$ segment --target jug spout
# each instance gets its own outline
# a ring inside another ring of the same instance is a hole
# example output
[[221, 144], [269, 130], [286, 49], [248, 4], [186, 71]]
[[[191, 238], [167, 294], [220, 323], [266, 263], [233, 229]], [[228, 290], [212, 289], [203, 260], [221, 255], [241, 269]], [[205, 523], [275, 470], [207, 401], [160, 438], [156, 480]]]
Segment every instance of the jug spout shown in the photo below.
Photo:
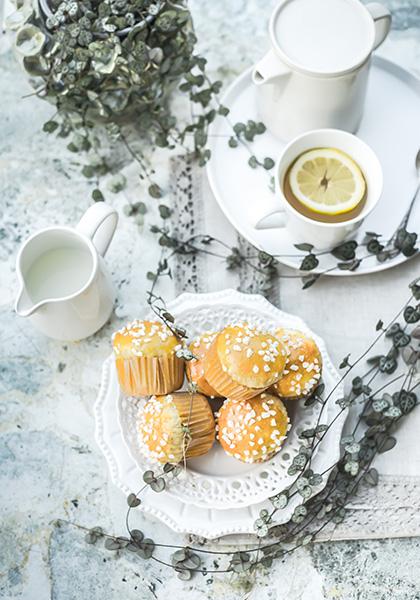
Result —
[[291, 74], [290, 70], [277, 56], [273, 50], [270, 50], [253, 69], [252, 78], [255, 85], [260, 86], [269, 83], [278, 83], [282, 78], [285, 83]]
[[27, 317], [34, 313], [44, 302], [39, 302], [34, 304], [28, 294], [24, 286], [22, 286], [20, 290], [17, 298], [15, 304], [15, 311], [19, 316], [23, 317]]

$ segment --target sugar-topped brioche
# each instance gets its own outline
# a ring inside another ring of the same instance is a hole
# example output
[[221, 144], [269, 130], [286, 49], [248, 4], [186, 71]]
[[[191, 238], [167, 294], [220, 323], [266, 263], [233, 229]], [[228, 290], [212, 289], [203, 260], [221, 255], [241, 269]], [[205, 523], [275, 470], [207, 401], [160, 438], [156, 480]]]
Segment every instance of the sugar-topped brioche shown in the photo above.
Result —
[[184, 373], [184, 360], [176, 356], [176, 351], [182, 347], [177, 338], [165, 324], [159, 322], [135, 320], [115, 333], [113, 337], [113, 345], [119, 382], [124, 393], [136, 397], [145, 395], [169, 393], [179, 389], [183, 385]]
[[265, 392], [253, 398], [245, 401], [239, 401], [227, 399], [219, 411], [217, 425], [217, 438], [226, 453], [241, 461], [249, 463], [260, 462], [267, 460], [277, 453], [285, 440], [290, 424], [286, 409], [282, 401], [277, 397]]
[[161, 463], [178, 463], [187, 458], [199, 456], [208, 452], [212, 446], [215, 438], [215, 424], [213, 414], [206, 397], [197, 393], [179, 392], [163, 396], [153, 396], [145, 405], [140, 415], [138, 426], [141, 444], [145, 453], [153, 459]]
[[277, 337], [288, 348], [288, 356], [285, 368], [282, 376], [276, 384], [270, 389], [282, 398], [289, 399], [298, 399], [306, 397], [311, 394], [318, 385], [320, 381], [322, 370], [322, 356], [319, 349], [314, 340], [298, 330], [279, 328], [275, 333]]
[[113, 345], [115, 354], [125, 358], [134, 356], [141, 357], [146, 356], [151, 357], [171, 354], [181, 347], [178, 339], [165, 324], [159, 322], [149, 321], [135, 320], [115, 333], [113, 337]]
[[190, 350], [196, 358], [186, 362], [186, 374], [188, 380], [196, 385], [199, 392], [211, 397], [218, 396], [218, 393], [210, 386], [205, 377], [204, 372], [204, 358], [208, 351], [217, 334], [216, 332], [206, 332], [194, 338], [189, 347]]
[[227, 326], [216, 337], [210, 347], [204, 359], [204, 374], [207, 381], [220, 395], [234, 399], [247, 399], [257, 395], [279, 380], [282, 374], [287, 356], [287, 351], [283, 343], [272, 334], [245, 323], [240, 324]]

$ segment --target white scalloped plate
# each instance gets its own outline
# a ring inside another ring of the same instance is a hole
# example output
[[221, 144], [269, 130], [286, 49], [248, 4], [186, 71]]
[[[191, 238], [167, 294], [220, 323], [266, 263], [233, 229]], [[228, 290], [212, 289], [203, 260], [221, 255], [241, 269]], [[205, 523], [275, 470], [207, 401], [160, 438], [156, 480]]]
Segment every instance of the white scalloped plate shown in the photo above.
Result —
[[[280, 451], [269, 461], [252, 465], [243, 463], [227, 455], [219, 444], [215, 443], [209, 453], [204, 456], [188, 461], [188, 468], [182, 480], [174, 479], [168, 486], [168, 493], [187, 503], [207, 508], [229, 509], [254, 504], [278, 493], [293, 483], [294, 477], [287, 474], [287, 470], [298, 451], [300, 443], [299, 434], [304, 428], [315, 427], [320, 409], [319, 403], [307, 408], [302, 401], [286, 403], [292, 426]], [[269, 329], [280, 326], [302, 330], [315, 338], [323, 356], [323, 379], [327, 392], [337, 384], [338, 376], [327, 354], [324, 342], [309, 330], [301, 319], [280, 311], [263, 299], [235, 294], [230, 295], [229, 302], [204, 298], [200, 296], [183, 294], [176, 302], [171, 304], [171, 310], [180, 325], [193, 337], [206, 330], [218, 331], [228, 324], [240, 320]], [[114, 395], [118, 400], [120, 426], [129, 450], [141, 472], [156, 467], [149, 457], [145, 456], [139, 442], [137, 423], [139, 414], [146, 399], [129, 398], [120, 393], [116, 379], [112, 378], [115, 385]], [[333, 395], [333, 402], [337, 399], [339, 392]]]
[[[287, 471], [294, 447], [291, 443], [288, 452], [286, 443], [283, 451], [277, 455], [277, 459], [258, 465], [245, 465], [226, 455], [217, 444], [208, 455], [189, 462], [187, 471], [182, 478], [170, 481], [165, 492], [158, 494], [148, 491], [143, 498], [142, 507], [144, 511], [157, 517], [176, 531], [192, 533], [210, 538], [236, 533], [252, 533], [254, 522], [268, 497], [284, 488], [290, 481]], [[260, 296], [241, 294], [231, 289], [210, 294], [183, 294], [167, 307], [181, 325], [192, 325], [192, 335], [201, 330], [216, 328], [229, 321], [247, 319], [265, 326], [279, 324], [300, 329], [315, 337], [323, 356], [326, 393], [338, 384], [339, 378], [327, 354], [324, 342], [310, 331], [299, 318], [280, 311]], [[113, 482], [126, 493], [139, 489], [142, 471], [152, 466], [142, 455], [138, 455], [135, 444], [130, 439], [129, 427], [125, 419], [134, 412], [121, 410], [121, 420], [118, 409], [124, 407], [117, 380], [113, 358], [109, 357], [104, 364], [101, 388], [94, 408], [96, 423], [96, 439], [108, 462]], [[342, 414], [334, 423], [313, 459], [313, 468], [322, 473], [338, 459], [340, 438], [346, 415]], [[335, 418], [339, 410], [335, 400], [344, 392], [339, 384], [328, 402], [321, 421], [328, 424]], [[299, 500], [297, 495], [281, 513], [278, 522], [286, 522]], [[306, 410], [299, 408], [292, 419], [298, 432], [297, 414]], [[242, 502], [237, 493], [238, 488], [246, 499]], [[227, 501], [222, 504], [223, 493]]]

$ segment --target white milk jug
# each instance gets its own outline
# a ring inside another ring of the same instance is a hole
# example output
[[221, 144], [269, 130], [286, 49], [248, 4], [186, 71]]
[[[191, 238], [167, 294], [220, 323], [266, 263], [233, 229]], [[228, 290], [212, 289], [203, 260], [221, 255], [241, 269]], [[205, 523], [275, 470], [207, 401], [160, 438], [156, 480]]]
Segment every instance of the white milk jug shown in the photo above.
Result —
[[96, 332], [108, 319], [112, 313], [114, 302], [114, 292], [112, 283], [106, 271], [103, 258], [113, 237], [118, 220], [118, 212], [103, 202], [98, 202], [88, 209], [76, 227], [56, 226], [45, 228], [35, 233], [23, 244], [18, 253], [16, 267], [20, 287], [15, 306], [18, 315], [29, 318], [33, 325], [47, 336], [60, 340], [73, 341], [82, 339]]

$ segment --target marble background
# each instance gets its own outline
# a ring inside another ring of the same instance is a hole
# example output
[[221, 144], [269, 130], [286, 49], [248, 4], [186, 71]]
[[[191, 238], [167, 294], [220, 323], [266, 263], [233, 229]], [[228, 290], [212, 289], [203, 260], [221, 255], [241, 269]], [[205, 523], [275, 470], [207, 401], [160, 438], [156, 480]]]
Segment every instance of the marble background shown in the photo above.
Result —
[[[148, 599], [183, 596], [186, 600], [257, 597], [262, 600], [380, 599], [420, 599], [420, 539], [324, 543], [296, 553], [285, 562], [277, 565], [266, 578], [259, 577], [248, 597], [248, 578], [199, 576], [185, 584], [153, 563], [114, 557], [99, 547], [86, 546], [81, 532], [70, 526], [54, 527], [57, 517], [89, 526], [100, 524], [111, 531], [122, 532], [125, 500], [110, 482], [104, 458], [95, 445], [92, 408], [98, 389], [101, 364], [110, 351], [109, 338], [122, 319], [144, 310], [145, 271], [148, 259], [153, 260], [155, 243], [146, 226], [156, 218], [151, 210], [143, 226], [124, 216], [122, 207], [145, 196], [133, 165], [125, 166], [129, 187], [118, 195], [107, 194], [107, 199], [120, 210], [121, 224], [107, 259], [118, 291], [116, 314], [108, 325], [94, 337], [76, 344], [64, 344], [44, 338], [11, 311], [16, 289], [14, 262], [18, 245], [35, 229], [54, 223], [75, 223], [90, 203], [90, 185], [81, 175], [77, 159], [66, 150], [64, 143], [42, 133], [42, 124], [54, 110], [34, 97], [21, 98], [31, 92], [27, 81], [13, 59], [8, 38], [0, 38], [0, 471], [0, 597], [5, 599], [44, 600]], [[353, 330], [346, 332], [347, 342], [357, 348], [366, 338], [366, 324], [376, 322], [370, 308], [379, 294], [387, 294], [383, 317], [393, 314], [405, 295], [404, 285], [417, 275], [419, 261], [413, 261], [390, 273], [339, 281], [331, 279], [320, 282], [303, 299], [299, 293], [299, 284], [292, 281], [282, 286], [281, 300], [283, 309], [297, 312], [328, 341], [334, 360], [341, 358], [340, 342], [343, 335], [331, 302], [338, 302]], [[228, 82], [258, 58], [267, 46], [266, 25], [274, 0], [190, 0], [201, 50], [209, 59], [211, 71]], [[393, 32], [379, 52], [420, 74], [420, 0], [385, 0], [394, 15]], [[142, 525], [157, 540], [175, 543], [180, 540], [162, 525], [148, 521]], [[165, 188], [168, 184], [168, 165], [166, 156], [157, 155], [158, 179]], [[344, 304], [352, 293], [361, 299], [357, 306]], [[323, 319], [313, 308], [323, 306]]]

